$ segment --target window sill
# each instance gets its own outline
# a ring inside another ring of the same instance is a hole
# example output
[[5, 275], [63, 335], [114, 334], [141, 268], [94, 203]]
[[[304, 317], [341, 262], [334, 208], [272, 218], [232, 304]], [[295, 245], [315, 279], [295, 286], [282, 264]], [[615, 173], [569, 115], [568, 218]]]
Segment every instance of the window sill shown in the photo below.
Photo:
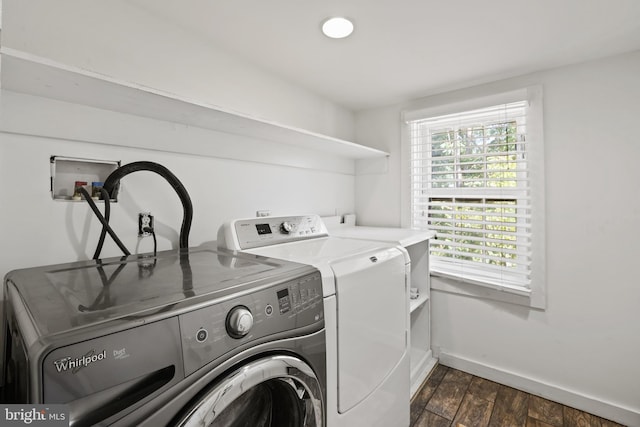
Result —
[[479, 280], [476, 280], [468, 278], [464, 278], [457, 275], [432, 268], [431, 273], [432, 276], [443, 277], [449, 279], [487, 288], [498, 291], [510, 293], [522, 296], [530, 297], [531, 293], [531, 290], [520, 286], [508, 285]]
[[471, 297], [486, 299], [514, 304], [533, 308], [544, 309], [544, 304], [537, 303], [530, 290], [514, 289], [508, 287], [473, 281], [468, 280], [437, 272], [431, 270], [431, 288], [432, 290]]

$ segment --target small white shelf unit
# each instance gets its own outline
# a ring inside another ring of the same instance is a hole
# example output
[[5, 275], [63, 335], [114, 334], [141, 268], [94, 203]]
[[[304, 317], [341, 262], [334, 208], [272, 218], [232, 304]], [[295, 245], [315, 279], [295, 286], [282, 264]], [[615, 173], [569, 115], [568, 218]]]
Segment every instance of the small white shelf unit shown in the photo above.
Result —
[[405, 248], [409, 254], [411, 265], [410, 287], [418, 288], [419, 294], [418, 299], [411, 299], [409, 303], [410, 309], [410, 366], [411, 396], [414, 396], [437, 362], [433, 355], [431, 348], [431, 336], [429, 254], [429, 240], [435, 236], [435, 232], [398, 228], [369, 227], [359, 226], [336, 226], [328, 230], [332, 236], [371, 240], [397, 244]]

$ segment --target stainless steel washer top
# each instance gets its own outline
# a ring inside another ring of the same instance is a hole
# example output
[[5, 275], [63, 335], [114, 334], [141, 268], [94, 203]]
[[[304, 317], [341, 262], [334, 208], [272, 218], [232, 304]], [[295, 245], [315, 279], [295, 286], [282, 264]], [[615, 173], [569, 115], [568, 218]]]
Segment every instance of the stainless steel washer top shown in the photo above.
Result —
[[7, 274], [5, 281], [6, 286], [13, 287], [26, 306], [37, 336], [44, 337], [121, 320], [131, 321], [148, 315], [179, 311], [184, 308], [207, 300], [254, 289], [266, 283], [271, 284], [274, 277], [294, 276], [311, 272], [306, 265], [249, 255], [233, 253], [205, 247], [191, 250], [159, 252], [156, 257], [142, 256], [133, 256], [15, 270]]

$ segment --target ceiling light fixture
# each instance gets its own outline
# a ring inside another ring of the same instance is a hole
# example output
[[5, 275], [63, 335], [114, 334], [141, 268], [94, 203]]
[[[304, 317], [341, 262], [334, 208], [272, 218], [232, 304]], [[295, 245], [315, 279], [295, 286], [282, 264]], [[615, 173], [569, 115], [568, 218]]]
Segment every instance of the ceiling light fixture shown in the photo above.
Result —
[[323, 22], [322, 26], [322, 30], [324, 34], [328, 37], [337, 39], [344, 38], [348, 36], [353, 32], [354, 28], [353, 22], [343, 17], [334, 17], [328, 19]]

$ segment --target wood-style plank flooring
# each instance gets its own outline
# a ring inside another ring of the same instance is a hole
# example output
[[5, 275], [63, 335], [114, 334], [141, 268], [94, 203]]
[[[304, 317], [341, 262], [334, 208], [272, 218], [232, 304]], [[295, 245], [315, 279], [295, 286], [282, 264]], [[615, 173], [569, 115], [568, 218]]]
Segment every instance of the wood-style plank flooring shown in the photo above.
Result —
[[438, 364], [411, 402], [411, 427], [615, 427], [622, 427], [621, 425], [575, 409], [454, 369]]

